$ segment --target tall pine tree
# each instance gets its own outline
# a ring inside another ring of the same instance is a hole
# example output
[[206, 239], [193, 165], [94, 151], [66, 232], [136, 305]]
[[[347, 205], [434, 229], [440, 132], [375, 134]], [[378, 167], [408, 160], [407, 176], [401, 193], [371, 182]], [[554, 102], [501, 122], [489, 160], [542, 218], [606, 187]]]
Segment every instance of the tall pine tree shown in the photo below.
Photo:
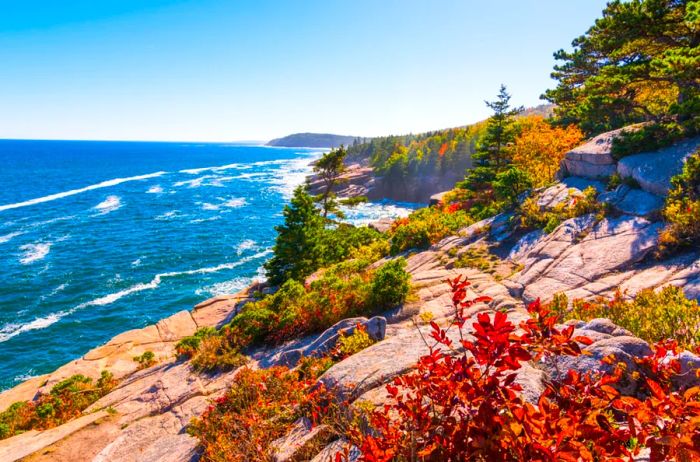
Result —
[[274, 285], [278, 285], [289, 279], [301, 280], [311, 274], [318, 266], [318, 262], [322, 259], [320, 242], [324, 231], [325, 221], [316, 206], [313, 199], [307, 192], [304, 186], [299, 186], [295, 190], [290, 204], [285, 206], [283, 213], [284, 217], [284, 224], [274, 227], [278, 234], [273, 250], [274, 255], [265, 265], [266, 272], [269, 282]]
[[558, 81], [557, 87], [546, 92], [543, 97], [557, 105], [555, 111], [558, 121], [564, 124], [575, 123], [589, 135], [624, 126], [635, 122], [676, 120], [690, 129], [697, 128], [700, 111], [700, 0], [615, 0], [608, 3], [601, 16], [586, 33], [572, 41], [573, 51], [558, 50], [554, 55], [559, 64], [554, 67], [553, 78]]
[[494, 111], [493, 115], [488, 119], [485, 134], [479, 139], [476, 152], [471, 156], [475, 166], [470, 170], [466, 179], [462, 186], [474, 191], [488, 189], [498, 173], [502, 172], [511, 164], [511, 154], [510, 149], [515, 137], [514, 127], [515, 117], [523, 111], [523, 107], [511, 108], [510, 103], [511, 95], [507, 93], [506, 85], [501, 85], [497, 99], [491, 102], [485, 101], [486, 105]]

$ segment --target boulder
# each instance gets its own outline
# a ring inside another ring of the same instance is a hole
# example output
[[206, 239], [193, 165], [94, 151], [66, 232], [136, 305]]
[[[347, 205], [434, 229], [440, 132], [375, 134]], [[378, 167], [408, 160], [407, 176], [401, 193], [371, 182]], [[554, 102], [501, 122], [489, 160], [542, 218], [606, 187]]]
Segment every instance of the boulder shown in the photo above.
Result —
[[613, 140], [621, 135], [625, 131], [631, 128], [625, 128], [601, 134], [593, 138], [584, 144], [573, 149], [566, 154], [563, 163], [568, 174], [570, 175], [592, 179], [598, 179], [608, 177], [617, 171], [616, 165], [611, 153]]
[[390, 230], [394, 222], [394, 220], [390, 218], [382, 218], [382, 219], [369, 223], [367, 226], [381, 233], [384, 233]]
[[653, 194], [665, 197], [671, 185], [670, 179], [681, 171], [686, 158], [700, 148], [700, 137], [694, 137], [660, 150], [650, 153], [644, 153], [628, 156], [620, 160], [617, 166], [617, 172], [622, 177], [630, 177], [637, 181], [642, 189]]
[[615, 190], [601, 194], [598, 198], [598, 201], [608, 203], [623, 214], [649, 217], [658, 213], [664, 205], [664, 199], [658, 196], [640, 189], [632, 188], [626, 185], [620, 185]]
[[312, 356], [317, 357], [323, 356], [332, 350], [337, 343], [341, 335], [351, 335], [359, 324], [366, 329], [367, 333], [373, 340], [379, 341], [385, 338], [387, 320], [383, 317], [376, 316], [370, 319], [362, 317], [345, 319], [340, 321], [325, 331], [309, 344], [302, 347], [292, 349], [281, 352], [276, 363], [290, 367], [295, 366], [302, 357]]
[[429, 199], [429, 206], [433, 206], [441, 204], [444, 197], [450, 191], [444, 191], [431, 195]]
[[295, 460], [299, 460], [299, 455], [310, 445], [324, 440], [328, 441], [331, 430], [327, 425], [323, 425], [313, 426], [310, 420], [306, 417], [302, 417], [295, 422], [291, 429], [287, 434], [271, 443], [273, 450], [273, 460], [276, 462], [286, 462]]

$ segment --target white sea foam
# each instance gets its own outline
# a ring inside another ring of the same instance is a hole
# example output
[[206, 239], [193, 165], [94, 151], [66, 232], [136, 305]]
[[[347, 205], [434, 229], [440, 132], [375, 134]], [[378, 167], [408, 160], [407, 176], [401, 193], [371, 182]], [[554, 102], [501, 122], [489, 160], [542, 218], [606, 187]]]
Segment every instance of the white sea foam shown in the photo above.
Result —
[[8, 242], [14, 238], [25, 233], [19, 231], [15, 232], [14, 232], [0, 236], [0, 244]]
[[103, 201], [93, 208], [98, 211], [100, 216], [117, 210], [122, 207], [122, 203], [120, 197], [115, 195], [110, 195]]
[[243, 241], [237, 246], [237, 254], [240, 255], [247, 250], [256, 249], [258, 246], [255, 240], [247, 239]]
[[234, 208], [238, 208], [243, 206], [247, 203], [245, 198], [233, 198], [226, 200], [222, 205], [225, 207]]
[[131, 264], [132, 267], [136, 267], [140, 266], [142, 262], [141, 258], [137, 258], [139, 259], [134, 260]]
[[155, 220], [162, 221], [169, 221], [172, 219], [184, 216], [179, 210], [173, 210], [157, 216], [156, 215]]
[[240, 278], [235, 278], [229, 281], [225, 281], [213, 284], [209, 286], [203, 287], [196, 290], [195, 294], [199, 296], [203, 295], [214, 296], [229, 294], [233, 294], [242, 290], [253, 282], [254, 278], [238, 277]]
[[394, 219], [408, 216], [413, 210], [407, 203], [405, 207], [401, 204], [381, 203], [364, 203], [351, 207], [347, 207], [341, 206], [341, 209], [345, 215], [345, 221], [357, 226], [367, 225], [372, 222], [385, 218], [389, 218]]
[[220, 206], [221, 205], [218, 205], [210, 203], [203, 203], [202, 202], [201, 207], [203, 210], [219, 210]]
[[153, 185], [155, 186], [151, 186], [147, 191], [147, 193], [156, 194], [162, 193], [163, 192], [163, 188], [159, 185]]
[[61, 292], [66, 288], [68, 284], [67, 283], [63, 283], [58, 286], [52, 290], [49, 294], [41, 296], [40, 298], [42, 301], [52, 297], [57, 294]]
[[320, 153], [312, 153], [310, 155], [294, 159], [288, 159], [281, 161], [274, 161], [280, 164], [280, 168], [274, 173], [274, 177], [270, 179], [271, 189], [279, 192], [287, 199], [292, 197], [294, 189], [299, 185], [304, 183], [308, 175], [312, 174], [313, 168], [312, 162], [319, 157]]
[[20, 248], [23, 252], [23, 254], [19, 261], [23, 265], [30, 264], [36, 261], [41, 260], [48, 254], [52, 245], [52, 242], [42, 242], [40, 243], [26, 244], [21, 246]]
[[0, 343], [4, 342], [24, 332], [46, 328], [58, 321], [65, 316], [69, 314], [72, 310], [48, 314], [50, 315], [43, 317], [36, 318], [32, 321], [25, 324], [8, 324], [0, 328]]
[[222, 171], [232, 169], [245, 169], [250, 167], [244, 164], [236, 163], [232, 163], [234, 164], [230, 164], [218, 166], [204, 167], [203, 168], [187, 169], [181, 170], [178, 172], [183, 173], [196, 175], [206, 171]]
[[146, 290], [156, 289], [164, 279], [186, 275], [207, 274], [235, 268], [251, 261], [265, 257], [272, 252], [270, 248], [234, 262], [222, 264], [215, 266], [177, 272], [160, 273], [155, 275], [153, 279], [147, 283], [140, 283], [127, 288], [80, 304], [71, 309], [50, 314], [44, 317], [37, 318], [30, 322], [25, 324], [10, 323], [0, 328], [0, 343], [8, 340], [24, 332], [45, 328], [57, 322], [61, 319], [72, 314], [77, 311], [92, 306], [102, 306], [110, 304], [128, 295]]
[[189, 223], [196, 224], [204, 222], [220, 220], [222, 216], [217, 215], [212, 217], [195, 219], [189, 221]]
[[36, 204], [50, 201], [78, 194], [95, 189], [110, 187], [126, 182], [140, 180], [157, 177], [169, 172], [160, 171], [154, 173], [124, 178], [118, 178], [105, 181], [82, 188], [67, 191], [37, 198], [22, 202], [0, 206], [0, 211], [33, 205]]

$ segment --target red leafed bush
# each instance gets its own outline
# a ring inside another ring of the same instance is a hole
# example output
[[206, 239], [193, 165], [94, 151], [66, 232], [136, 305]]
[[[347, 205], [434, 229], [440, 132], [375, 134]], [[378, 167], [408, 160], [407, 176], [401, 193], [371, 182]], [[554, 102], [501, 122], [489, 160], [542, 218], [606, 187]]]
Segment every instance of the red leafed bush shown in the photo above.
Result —
[[[458, 279], [451, 281], [455, 314], [452, 324], [444, 329], [433, 323], [431, 335], [436, 343], [417, 365], [415, 371], [397, 379], [387, 388], [391, 403], [369, 414], [372, 432], [351, 431], [351, 440], [361, 449], [363, 461], [616, 461], [629, 460], [645, 447], [650, 449], [652, 461], [700, 461], [700, 389], [674, 390], [670, 380], [680, 369], [674, 342], [657, 345], [653, 357], [639, 359], [641, 369], [646, 372], [638, 377], [648, 391], [648, 399], [621, 396], [614, 386], [624, 372], [618, 367], [611, 374], [566, 372], [563, 379], [548, 384], [536, 404], [525, 401], [516, 378], [523, 361], [547, 361], [554, 355], [581, 355], [580, 344], [590, 344], [589, 338], [573, 336], [573, 327], [556, 327], [558, 317], [538, 302], [529, 305], [530, 319], [515, 326], [504, 313], [478, 314], [471, 337], [463, 332], [464, 310], [482, 299], [466, 300], [466, 288], [469, 283]], [[460, 332], [460, 342], [464, 352], [456, 355], [447, 331], [456, 327]]]

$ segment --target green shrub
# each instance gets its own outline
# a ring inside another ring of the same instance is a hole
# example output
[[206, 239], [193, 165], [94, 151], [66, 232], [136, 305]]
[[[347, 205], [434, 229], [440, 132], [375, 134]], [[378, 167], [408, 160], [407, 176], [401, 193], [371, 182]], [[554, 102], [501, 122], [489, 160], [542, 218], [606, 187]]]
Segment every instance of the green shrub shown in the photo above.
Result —
[[144, 369], [150, 367], [156, 363], [155, 358], [155, 354], [151, 351], [147, 349], [142, 355], [133, 357], [133, 360], [139, 364], [139, 369]]
[[362, 325], [358, 325], [350, 335], [341, 335], [338, 341], [337, 348], [336, 346], [338, 359], [342, 359], [353, 355], [361, 351], [375, 343], [375, 341], [368, 335], [366, 330]]
[[217, 335], [217, 330], [212, 327], [204, 327], [197, 330], [194, 335], [182, 338], [175, 346], [176, 354], [180, 357], [191, 358], [197, 350], [202, 339], [212, 336]]
[[91, 378], [80, 375], [74, 375], [58, 383], [46, 394], [40, 395], [33, 401], [25, 401], [13, 403], [10, 407], [0, 414], [0, 439], [7, 438], [29, 430], [43, 430], [57, 426], [81, 415], [84, 410], [114, 388], [116, 382], [111, 373], [104, 370], [95, 384]]
[[405, 271], [406, 265], [405, 259], [401, 258], [397, 258], [386, 263], [377, 270], [372, 278], [371, 287], [370, 303], [376, 309], [390, 308], [398, 305], [404, 302], [410, 290], [410, 275]]
[[225, 331], [218, 335], [205, 337], [201, 339], [197, 351], [193, 356], [191, 362], [192, 367], [195, 371], [204, 372], [229, 371], [241, 366], [247, 362], [247, 358], [240, 351], [242, 344], [237, 338], [231, 338], [230, 333]]
[[541, 210], [537, 203], [537, 197], [528, 198], [522, 202], [518, 210], [520, 217], [521, 224], [524, 228], [531, 229], [542, 229], [546, 233], [550, 233], [565, 220], [576, 217], [592, 213], [596, 214], [601, 220], [607, 211], [607, 205], [597, 201], [597, 190], [591, 186], [582, 191], [581, 195], [574, 196], [570, 201], [561, 203], [549, 210]]
[[642, 126], [635, 130], [627, 130], [620, 136], [614, 139], [611, 152], [614, 158], [618, 160], [626, 156], [642, 152], [655, 151], [671, 144], [675, 141], [691, 134], [687, 128], [675, 122], [668, 122], [664, 123], [655, 123]]
[[596, 318], [608, 318], [617, 325], [629, 330], [637, 336], [649, 342], [653, 343], [667, 339], [676, 339], [681, 347], [692, 349], [700, 344], [700, 308], [697, 301], [686, 299], [682, 288], [669, 286], [659, 291], [648, 289], [640, 291], [633, 300], [628, 300], [619, 292], [611, 299], [600, 298], [592, 301], [577, 300], [572, 303], [572, 307], [568, 308], [566, 298], [560, 296], [551, 306], [567, 319], [578, 319], [586, 321]]
[[409, 249], [424, 249], [446, 237], [460, 229], [473, 223], [474, 221], [465, 210], [446, 211], [438, 207], [427, 207], [415, 211], [407, 217], [395, 221], [389, 233], [391, 245], [389, 252], [393, 255]]
[[659, 245], [659, 255], [663, 256], [676, 250], [700, 245], [700, 150], [696, 152], [688, 158], [681, 173], [672, 178], [672, 188], [667, 198], [663, 211], [663, 215], [668, 224], [661, 233]]

